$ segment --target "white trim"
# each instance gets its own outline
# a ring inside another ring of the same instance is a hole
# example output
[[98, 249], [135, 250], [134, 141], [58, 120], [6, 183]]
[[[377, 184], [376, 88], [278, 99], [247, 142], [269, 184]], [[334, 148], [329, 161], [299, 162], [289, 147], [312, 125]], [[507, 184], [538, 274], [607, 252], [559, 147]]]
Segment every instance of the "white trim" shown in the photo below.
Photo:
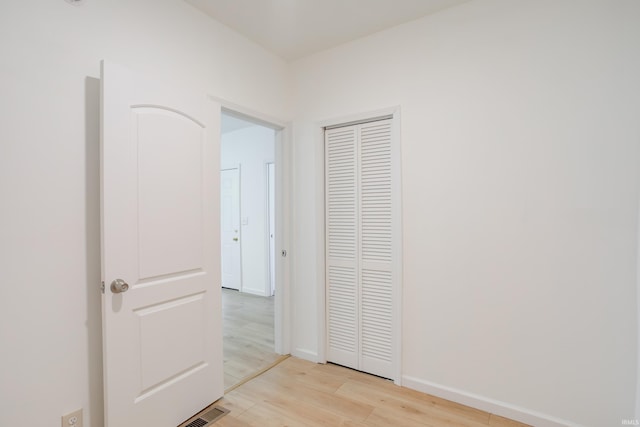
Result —
[[253, 123], [268, 127], [277, 130], [281, 130], [288, 127], [288, 123], [279, 119], [264, 113], [250, 109], [213, 95], [208, 95], [209, 99], [221, 105], [221, 111], [234, 117], [249, 121]]
[[538, 427], [583, 427], [585, 426], [545, 414], [475, 394], [405, 375], [403, 381], [405, 387], [468, 406], [524, 423]]
[[290, 209], [291, 175], [292, 168], [291, 159], [291, 126], [290, 125], [276, 131], [274, 163], [275, 167], [275, 196], [276, 222], [275, 227], [276, 275], [274, 332], [275, 352], [279, 354], [291, 354], [291, 293], [290, 277], [291, 255], [284, 257], [278, 257], [277, 253], [286, 249], [289, 253], [294, 252], [289, 249], [292, 222]]
[[[276, 251], [289, 248], [290, 226], [290, 190], [289, 186], [291, 171], [291, 124], [263, 113], [245, 107], [212, 95], [208, 95], [209, 99], [219, 107], [218, 114], [225, 113], [275, 130], [275, 151], [274, 162], [276, 166], [276, 234], [275, 239]], [[291, 319], [289, 258], [281, 258], [276, 263], [276, 284], [274, 330], [275, 352], [279, 354], [291, 354]]]
[[377, 118], [392, 118], [392, 161], [393, 167], [392, 172], [394, 196], [393, 202], [394, 216], [392, 231], [394, 237], [392, 266], [394, 273], [394, 289], [393, 316], [394, 338], [393, 346], [395, 385], [402, 385], [402, 283], [403, 276], [402, 267], [402, 232], [401, 161], [400, 106], [392, 107], [320, 120], [314, 123], [316, 170], [316, 180], [317, 184], [316, 203], [318, 207], [316, 214], [318, 219], [316, 233], [317, 241], [321, 243], [318, 248], [317, 263], [317, 282], [316, 297], [318, 302], [317, 307], [318, 352], [317, 357], [318, 363], [327, 363], [326, 299], [326, 232], [325, 227], [326, 217], [325, 194], [325, 128], [370, 121]]
[[[264, 241], [263, 243], [266, 256], [264, 260], [265, 273], [264, 286], [261, 294], [265, 297], [270, 297], [271, 285], [271, 264], [270, 241], [269, 237], [270, 233], [270, 216], [271, 218], [269, 207], [269, 179], [268, 168], [269, 160], [262, 161], [262, 178], [264, 195], [265, 195], [263, 202], [264, 218], [264, 225], [265, 234], [263, 234]], [[275, 134], [274, 136], [274, 152], [275, 150]], [[275, 306], [274, 308], [274, 315], [275, 313]]]
[[325, 125], [322, 123], [315, 123], [315, 139], [314, 144], [316, 164], [317, 190], [316, 197], [317, 215], [316, 242], [318, 242], [316, 264], [318, 266], [316, 282], [317, 284], [316, 292], [317, 306], [317, 329], [318, 333], [317, 340], [317, 358], [319, 363], [327, 363], [327, 357], [326, 299], [326, 206], [325, 157]]
[[394, 301], [393, 308], [393, 335], [394, 341], [393, 356], [395, 360], [394, 384], [402, 386], [402, 340], [403, 336], [402, 321], [403, 275], [403, 260], [402, 189], [401, 121], [400, 112], [400, 107], [396, 107], [392, 115], [391, 155], [392, 159], [392, 207], [393, 211], [392, 236], [392, 264], [393, 272], [392, 283], [394, 283], [393, 294]]
[[[637, 316], [636, 321], [636, 340], [637, 338], [636, 347], [636, 383], [635, 406], [635, 420], [640, 420], [640, 227], [638, 227], [636, 239], [636, 312]], [[638, 220], [638, 224], [640, 224], [640, 214]]]
[[[244, 287], [244, 274], [243, 267], [244, 269], [243, 254], [243, 238], [242, 215], [243, 210], [242, 197], [242, 164], [238, 162], [238, 197], [239, 211], [238, 213], [239, 217], [238, 228], [239, 232], [238, 239], [239, 237], [240, 255], [240, 275], [239, 292], [245, 292]], [[222, 144], [220, 145], [220, 152], [222, 148]], [[220, 139], [221, 144], [222, 142], [222, 135]], [[220, 158], [222, 159], [222, 155]]]
[[[274, 228], [273, 232], [274, 244], [274, 253], [272, 258], [271, 249], [271, 219], [272, 221], [271, 209], [272, 205], [271, 200], [271, 186], [273, 183], [274, 191], [273, 190], [274, 198], [273, 205], [274, 213], [273, 217], [277, 217], [276, 213], [276, 208], [275, 195], [276, 191], [275, 174], [275, 143], [274, 146], [274, 161], [264, 161], [264, 173], [266, 186], [265, 193], [266, 195], [265, 200], [266, 222], [265, 226], [266, 232], [266, 253], [268, 254], [266, 262], [267, 266], [266, 270], [267, 276], [265, 291], [265, 296], [272, 297], [272, 289], [275, 290], [275, 265], [276, 261], [275, 238], [275, 224], [276, 218], [274, 218]], [[273, 181], [270, 175], [270, 165], [273, 165], [274, 176]], [[272, 283], [272, 272], [274, 278]]]
[[387, 115], [379, 116], [373, 116], [365, 119], [346, 122], [340, 123], [335, 125], [325, 126], [325, 130], [327, 130], [346, 127], [374, 122], [393, 118], [392, 114]]
[[400, 112], [400, 106], [395, 106], [377, 110], [373, 110], [368, 112], [350, 114], [348, 115], [330, 118], [317, 121], [316, 125], [322, 128], [345, 124], [362, 122], [365, 121], [369, 121], [374, 118], [381, 118], [391, 116], [394, 120], [399, 117], [395, 116]]

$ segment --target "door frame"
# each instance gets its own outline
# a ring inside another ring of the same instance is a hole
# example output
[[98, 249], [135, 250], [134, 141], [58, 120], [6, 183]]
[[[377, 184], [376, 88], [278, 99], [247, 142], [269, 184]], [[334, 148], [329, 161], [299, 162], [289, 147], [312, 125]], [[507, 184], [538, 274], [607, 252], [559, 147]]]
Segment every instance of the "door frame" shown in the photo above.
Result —
[[[265, 162], [264, 167], [264, 172], [266, 187], [266, 209], [267, 215], [265, 227], [266, 231], [266, 253], [268, 254], [267, 261], [267, 269], [266, 269], [268, 276], [266, 283], [268, 284], [268, 292], [265, 293], [269, 296], [274, 296], [275, 290], [275, 265], [277, 258], [276, 259], [275, 240], [275, 221], [277, 218], [275, 214], [276, 209], [275, 202], [275, 196], [276, 192], [275, 183], [275, 161], [270, 162]], [[271, 251], [271, 223], [273, 218], [274, 222], [273, 234], [274, 242], [274, 251], [272, 255]], [[273, 185], [273, 193], [274, 199], [272, 204], [271, 197], [272, 183]], [[273, 168], [274, 179], [271, 178], [271, 169]], [[273, 207], [274, 215], [271, 211]]]
[[385, 117], [392, 120], [392, 206], [393, 221], [392, 226], [393, 241], [392, 246], [392, 256], [393, 282], [395, 286], [393, 292], [392, 330], [394, 339], [393, 346], [394, 383], [402, 386], [402, 279], [403, 275], [402, 250], [403, 246], [402, 213], [402, 191], [400, 121], [400, 106], [396, 106], [378, 110], [341, 116], [314, 122], [315, 139], [316, 177], [320, 190], [317, 195], [316, 203], [318, 220], [316, 234], [321, 244], [317, 252], [317, 286], [316, 291], [318, 335], [318, 363], [327, 363], [327, 324], [326, 306], [326, 219], [325, 156], [325, 128], [330, 127], [351, 125], [371, 121]]
[[275, 133], [275, 149], [274, 162], [276, 166], [275, 189], [276, 224], [275, 243], [276, 253], [280, 251], [287, 255], [276, 258], [275, 266], [276, 270], [276, 290], [274, 300], [274, 342], [275, 352], [279, 354], [291, 354], [291, 328], [290, 321], [291, 317], [290, 292], [290, 257], [288, 253], [291, 231], [290, 197], [291, 157], [291, 127], [290, 123], [209, 94], [210, 99], [220, 106], [218, 114], [224, 113], [247, 121], [273, 129]]

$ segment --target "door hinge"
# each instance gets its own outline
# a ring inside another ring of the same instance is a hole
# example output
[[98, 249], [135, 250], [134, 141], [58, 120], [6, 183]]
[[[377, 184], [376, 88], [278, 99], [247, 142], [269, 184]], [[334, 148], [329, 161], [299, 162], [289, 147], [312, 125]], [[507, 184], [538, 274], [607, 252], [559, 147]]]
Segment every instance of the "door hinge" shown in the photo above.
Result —
[[100, 290], [101, 288], [101, 293], [104, 294], [105, 292], [105, 283], [103, 280], [101, 283]]

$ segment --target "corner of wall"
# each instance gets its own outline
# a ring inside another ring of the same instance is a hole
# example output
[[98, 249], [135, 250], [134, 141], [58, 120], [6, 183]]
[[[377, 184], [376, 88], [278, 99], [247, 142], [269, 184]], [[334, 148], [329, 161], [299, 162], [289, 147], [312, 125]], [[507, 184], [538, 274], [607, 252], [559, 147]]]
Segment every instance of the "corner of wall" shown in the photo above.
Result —
[[306, 349], [296, 348], [291, 351], [292, 356], [305, 360], [310, 361], [316, 363], [320, 363], [319, 358], [317, 352], [312, 351]]

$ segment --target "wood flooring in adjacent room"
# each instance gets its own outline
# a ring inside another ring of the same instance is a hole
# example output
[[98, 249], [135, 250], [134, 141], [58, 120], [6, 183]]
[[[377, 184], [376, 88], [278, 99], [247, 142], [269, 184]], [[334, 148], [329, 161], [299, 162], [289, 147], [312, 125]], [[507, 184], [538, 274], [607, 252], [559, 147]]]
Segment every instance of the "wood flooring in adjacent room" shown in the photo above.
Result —
[[247, 377], [275, 362], [279, 357], [274, 351], [274, 298], [257, 296], [223, 288], [222, 292], [223, 338], [224, 380], [225, 391]]
[[215, 404], [232, 411], [213, 425], [221, 427], [341, 426], [396, 427], [454, 426], [467, 427], [522, 427], [526, 425], [511, 420], [395, 385], [390, 381], [331, 364], [322, 365], [290, 357], [270, 370], [228, 393]]

